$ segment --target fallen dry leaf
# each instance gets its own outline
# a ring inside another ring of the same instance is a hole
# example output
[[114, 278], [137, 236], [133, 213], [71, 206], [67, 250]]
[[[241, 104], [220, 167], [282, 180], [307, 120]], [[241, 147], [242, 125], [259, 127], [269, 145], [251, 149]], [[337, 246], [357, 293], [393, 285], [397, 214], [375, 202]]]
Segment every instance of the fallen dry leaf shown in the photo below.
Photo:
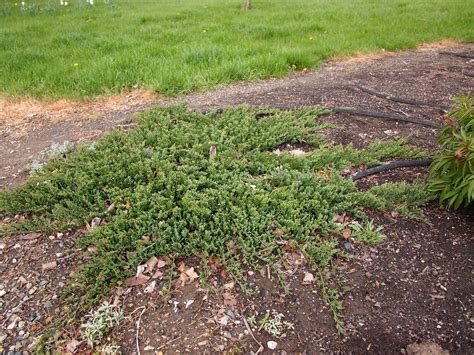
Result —
[[77, 348], [81, 343], [81, 342], [75, 339], [73, 339], [69, 341], [66, 346], [66, 351], [69, 353], [75, 353]]
[[181, 286], [184, 286], [189, 279], [189, 278], [185, 273], [181, 273], [179, 279], [180, 282], [181, 280]]
[[178, 271], [182, 273], [185, 271], [186, 266], [184, 262], [181, 262], [179, 266], [178, 267]]
[[101, 218], [97, 217], [96, 217], [91, 221], [90, 228], [93, 229], [99, 226], [102, 221]]
[[305, 271], [305, 275], [302, 282], [303, 285], [312, 284], [310, 283], [314, 282], [314, 277], [312, 273], [306, 272]]
[[144, 265], [139, 265], [137, 266], [136, 277], [137, 277], [142, 274], [145, 270], [147, 266], [146, 264], [142, 264]]
[[158, 263], [159, 261], [157, 257], [151, 257], [146, 263], [146, 271], [151, 273], [155, 267]]
[[342, 233], [342, 236], [346, 239], [347, 239], [351, 236], [352, 232], [351, 229], [347, 229], [349, 228], [345, 229], [344, 229]]
[[198, 278], [200, 276], [194, 271], [194, 267], [190, 267], [192, 268], [188, 268], [185, 272], [186, 275], [190, 278], [191, 282], [195, 280], [194, 279]]
[[33, 240], [38, 238], [43, 234], [39, 233], [31, 233], [24, 235], [20, 236], [19, 240]]
[[231, 282], [224, 284], [224, 288], [227, 290], [229, 290], [229, 291], [234, 289], [235, 285], [235, 283], [234, 282]]
[[140, 274], [140, 275], [128, 278], [124, 281], [123, 285], [127, 287], [134, 286], [142, 285], [147, 283], [149, 279], [148, 277], [143, 275], [144, 274]]
[[227, 292], [223, 294], [224, 302], [224, 306], [235, 306], [237, 305], [237, 301], [235, 297], [231, 294]]
[[161, 259], [159, 259], [157, 265], [158, 268], [164, 268], [162, 267], [166, 266], [166, 261], [165, 261]]
[[156, 285], [156, 281], [152, 281], [144, 290], [144, 293], [152, 293], [154, 290]]
[[211, 146], [209, 152], [209, 159], [211, 160], [215, 158], [217, 154], [217, 148], [215, 146]]
[[155, 271], [155, 272], [152, 277], [152, 279], [160, 279], [163, 275], [164, 274], [160, 271], [159, 270]]
[[278, 228], [277, 227], [274, 231], [275, 236], [280, 237], [280, 238], [284, 236], [284, 231], [282, 229]]

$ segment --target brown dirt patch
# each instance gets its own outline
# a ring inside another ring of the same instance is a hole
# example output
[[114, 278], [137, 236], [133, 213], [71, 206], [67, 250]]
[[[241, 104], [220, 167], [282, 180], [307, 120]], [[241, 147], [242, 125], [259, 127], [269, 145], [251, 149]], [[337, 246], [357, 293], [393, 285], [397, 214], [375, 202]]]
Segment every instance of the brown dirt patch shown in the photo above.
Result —
[[81, 121], [125, 111], [134, 111], [157, 101], [157, 95], [150, 91], [143, 91], [136, 90], [122, 94], [109, 96], [102, 96], [95, 99], [83, 102], [78, 101], [66, 100], [52, 101], [50, 102], [33, 99], [11, 100], [0, 98], [0, 105], [3, 109], [0, 113], [0, 124], [3, 128], [0, 132], [0, 136], [8, 135], [8, 137], [13, 139], [22, 137], [35, 130], [44, 123], [53, 124], [68, 121]]

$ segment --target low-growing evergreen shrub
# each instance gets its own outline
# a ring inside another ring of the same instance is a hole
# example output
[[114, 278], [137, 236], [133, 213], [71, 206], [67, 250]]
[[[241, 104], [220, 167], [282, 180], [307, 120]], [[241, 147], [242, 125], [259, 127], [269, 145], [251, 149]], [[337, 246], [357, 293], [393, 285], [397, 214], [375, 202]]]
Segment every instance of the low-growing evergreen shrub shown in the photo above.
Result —
[[[33, 231], [51, 231], [82, 227], [97, 217], [104, 222], [80, 238], [80, 245], [95, 249], [91, 260], [79, 268], [69, 282], [68, 295], [83, 310], [88, 309], [108, 293], [111, 287], [134, 273], [136, 267], [152, 256], [197, 257], [205, 264], [209, 257], [218, 258], [234, 278], [243, 278], [242, 268], [257, 268], [265, 263], [275, 269], [284, 268], [285, 241], [305, 254], [313, 268], [329, 268], [334, 258], [344, 257], [337, 235], [336, 215], [346, 213], [363, 220], [366, 208], [390, 210], [399, 208], [404, 210], [425, 200], [425, 194], [413, 195], [413, 190], [404, 185], [389, 185], [364, 192], [358, 191], [352, 180], [344, 177], [341, 172], [348, 167], [377, 163], [385, 159], [423, 157], [427, 154], [409, 146], [402, 140], [374, 143], [365, 150], [356, 150], [349, 146], [329, 146], [316, 134], [326, 126], [318, 122], [319, 110], [299, 110], [290, 112], [271, 110], [272, 114], [260, 120], [256, 119], [257, 109], [242, 107], [204, 114], [189, 111], [184, 107], [159, 108], [143, 115], [136, 129], [126, 133], [114, 132], [97, 141], [92, 147], [83, 146], [65, 155], [54, 155], [46, 166], [35, 174], [24, 184], [11, 191], [0, 191], [0, 212], [7, 215], [22, 214], [28, 217], [24, 221], [0, 227], [0, 235]], [[285, 143], [313, 145], [315, 151], [303, 155], [275, 154], [274, 150]], [[332, 306], [339, 304], [333, 291], [325, 289]]]

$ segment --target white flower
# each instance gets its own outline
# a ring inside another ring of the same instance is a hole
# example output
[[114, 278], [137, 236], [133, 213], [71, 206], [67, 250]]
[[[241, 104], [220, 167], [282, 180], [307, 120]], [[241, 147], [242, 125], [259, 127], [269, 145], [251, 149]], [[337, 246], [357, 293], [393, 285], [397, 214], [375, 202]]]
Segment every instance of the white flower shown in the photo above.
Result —
[[22, 6], [25, 6], [25, 2], [23, 0], [21, 3]]

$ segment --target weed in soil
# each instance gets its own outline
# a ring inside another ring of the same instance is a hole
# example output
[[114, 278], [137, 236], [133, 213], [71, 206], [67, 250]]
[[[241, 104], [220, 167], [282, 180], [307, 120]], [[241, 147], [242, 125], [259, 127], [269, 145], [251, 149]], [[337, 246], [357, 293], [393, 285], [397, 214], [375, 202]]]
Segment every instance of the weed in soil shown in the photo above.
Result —
[[[79, 268], [71, 278], [65, 295], [70, 304], [71, 314], [88, 310], [110, 292], [110, 288], [134, 273], [135, 267], [153, 256], [170, 256], [172, 260], [179, 257], [198, 256], [204, 261], [211, 257], [218, 258], [245, 292], [244, 268], [258, 269], [263, 263], [277, 269], [287, 245], [302, 250], [314, 268], [324, 275], [334, 259], [348, 256], [339, 248], [337, 215], [346, 214], [363, 222], [368, 221], [365, 211], [369, 208], [400, 211], [419, 216], [416, 206], [430, 199], [422, 185], [387, 185], [375, 187], [365, 192], [358, 191], [353, 182], [342, 175], [344, 169], [365, 164], [373, 164], [385, 159], [422, 157], [427, 154], [405, 144], [403, 140], [374, 143], [364, 150], [355, 150], [350, 146], [328, 146], [316, 133], [326, 126], [316, 120], [321, 110], [272, 111], [273, 116], [257, 121], [255, 108], [241, 107], [205, 114], [188, 111], [185, 107], [171, 107], [154, 110], [142, 116], [137, 128], [127, 133], [113, 132], [96, 142], [93, 149], [83, 146], [65, 156], [55, 156], [44, 168], [15, 190], [0, 192], [0, 213], [8, 215], [22, 214], [28, 218], [16, 223], [0, 226], [0, 235], [20, 233], [24, 231], [48, 231], [82, 227], [95, 221], [80, 241], [82, 247], [95, 251], [93, 259]], [[343, 331], [341, 294], [321, 277], [323, 293], [334, 315], [338, 330]], [[273, 149], [285, 143], [304, 143], [315, 147], [314, 151], [305, 155], [273, 154]]]

